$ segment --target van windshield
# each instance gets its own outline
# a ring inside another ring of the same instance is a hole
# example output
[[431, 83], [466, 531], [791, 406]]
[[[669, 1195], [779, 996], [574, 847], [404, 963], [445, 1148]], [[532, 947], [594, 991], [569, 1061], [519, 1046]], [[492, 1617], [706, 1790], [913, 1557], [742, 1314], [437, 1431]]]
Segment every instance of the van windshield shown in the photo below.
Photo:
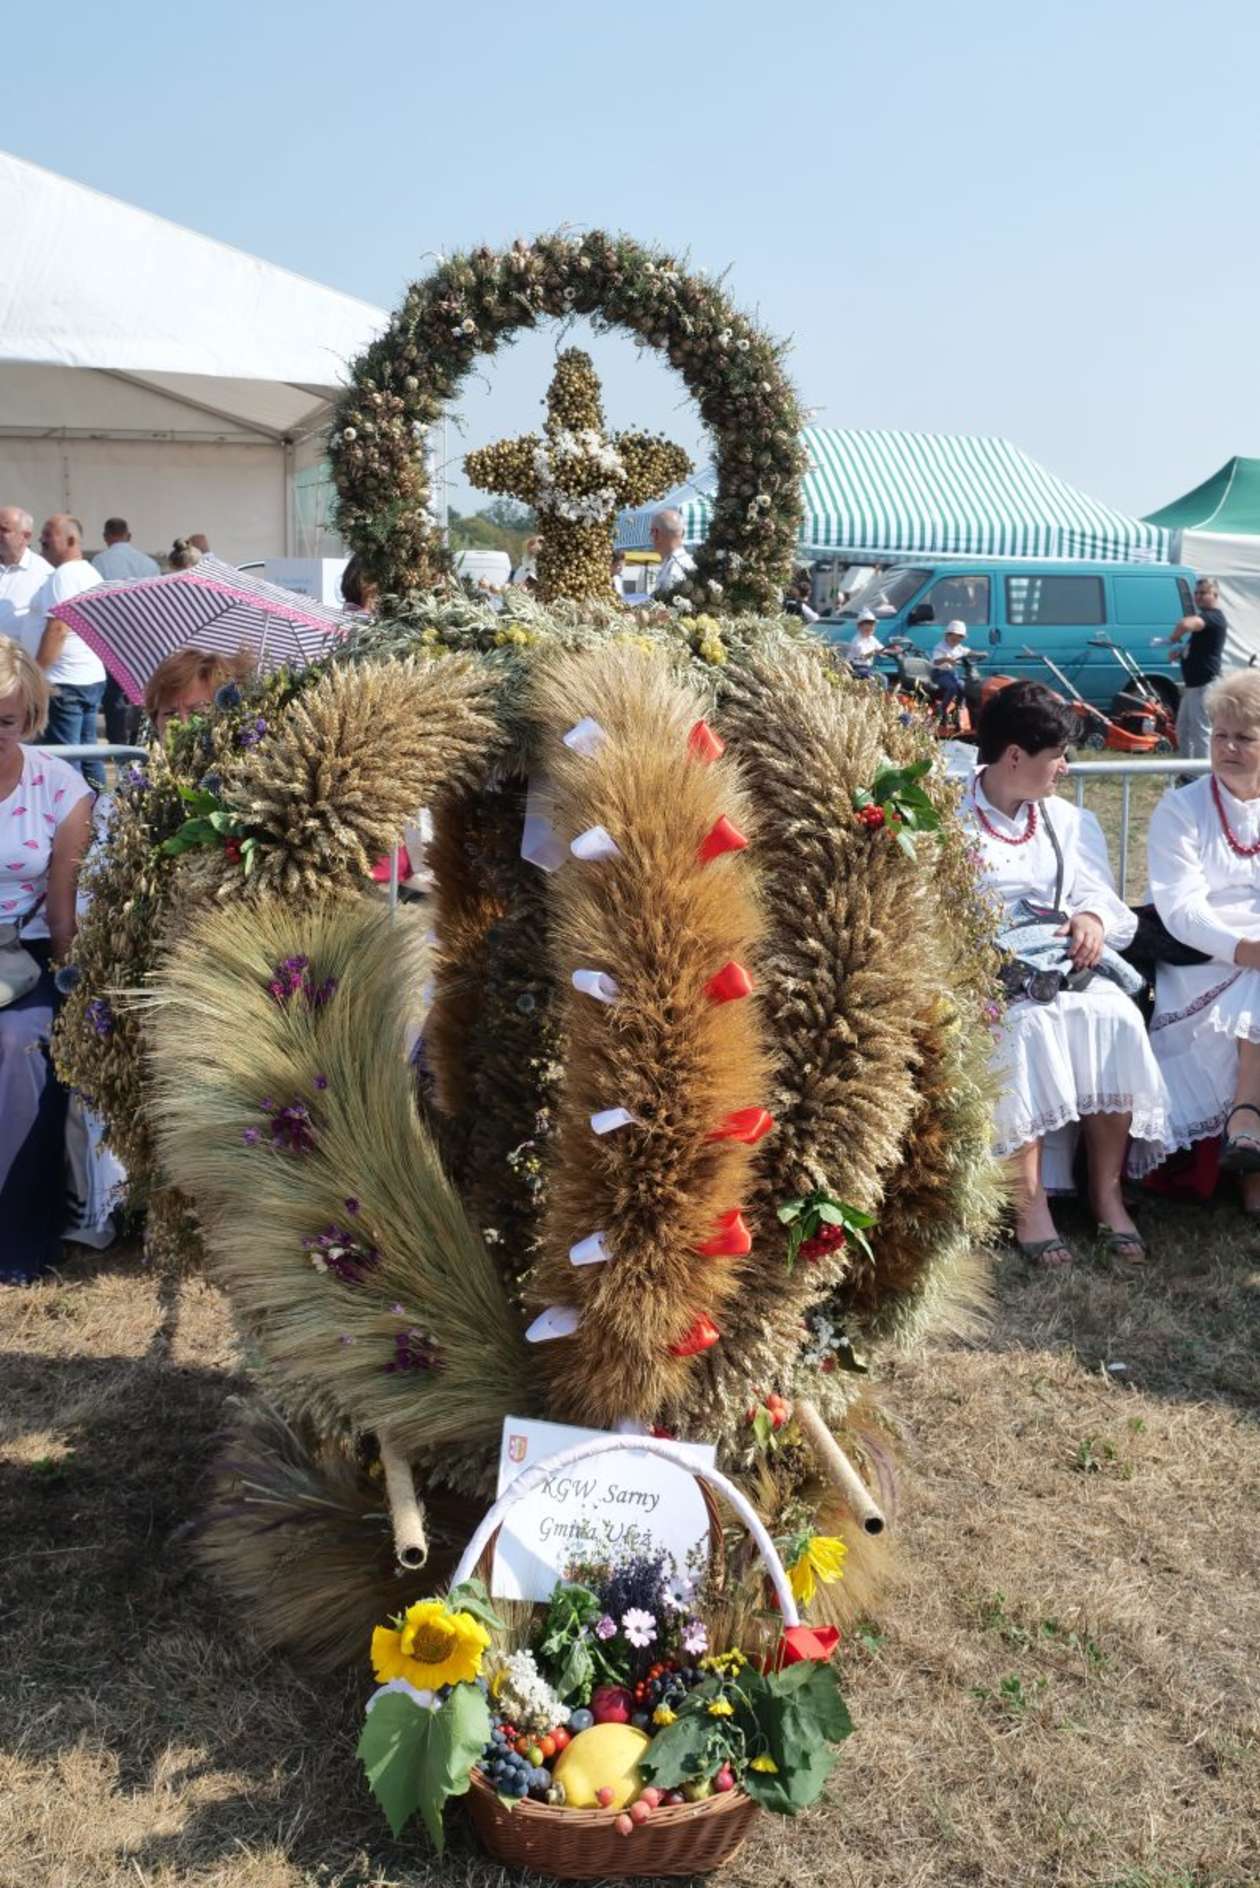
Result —
[[839, 613], [842, 618], [855, 619], [860, 611], [869, 609], [879, 618], [896, 615], [921, 587], [930, 574], [928, 569], [916, 567], [898, 567], [873, 575], [847, 602]]

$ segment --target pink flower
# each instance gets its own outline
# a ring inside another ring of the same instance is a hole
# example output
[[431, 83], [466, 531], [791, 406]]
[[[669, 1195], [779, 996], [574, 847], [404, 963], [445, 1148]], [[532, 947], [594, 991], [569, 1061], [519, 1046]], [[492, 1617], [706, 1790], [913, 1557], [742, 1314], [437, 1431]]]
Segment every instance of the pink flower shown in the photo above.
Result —
[[682, 1633], [681, 1641], [683, 1649], [689, 1656], [696, 1657], [703, 1655], [708, 1650], [708, 1631], [702, 1620], [692, 1619], [687, 1624]]
[[607, 1640], [616, 1635], [617, 1628], [616, 1623], [609, 1615], [603, 1615], [595, 1626], [595, 1635], [601, 1640]]

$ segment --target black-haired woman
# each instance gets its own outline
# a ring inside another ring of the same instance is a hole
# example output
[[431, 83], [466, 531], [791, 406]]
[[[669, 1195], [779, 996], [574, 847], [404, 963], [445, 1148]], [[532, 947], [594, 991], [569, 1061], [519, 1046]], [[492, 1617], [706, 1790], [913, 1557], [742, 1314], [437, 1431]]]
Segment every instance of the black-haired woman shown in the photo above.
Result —
[[[1048, 1266], [1070, 1265], [1073, 1254], [1054, 1226], [1043, 1174], [1043, 1141], [1080, 1124], [1087, 1150], [1090, 1200], [1105, 1248], [1124, 1261], [1141, 1262], [1146, 1252], [1122, 1198], [1122, 1179], [1128, 1141], [1161, 1144], [1167, 1132], [1167, 1097], [1137, 1006], [1116, 983], [1096, 973], [1081, 988], [1063, 987], [1045, 1001], [1046, 987], [1011, 996], [996, 1034], [994, 1065], [998, 1081], [994, 1152], [1010, 1164], [1017, 1210], [1016, 1241], [1028, 1260]], [[1038, 683], [1016, 683], [991, 696], [978, 722], [979, 765], [963, 808], [974, 831], [983, 879], [1011, 922], [1032, 907], [1062, 913], [1061, 931], [1071, 971], [1090, 972], [1098, 965], [1105, 944], [1122, 949], [1134, 935], [1137, 919], [1116, 895], [1109, 868], [1091, 833], [1082, 843], [1082, 815], [1073, 804], [1053, 797], [1066, 772], [1065, 751], [1074, 731], [1074, 716], [1057, 695]]]

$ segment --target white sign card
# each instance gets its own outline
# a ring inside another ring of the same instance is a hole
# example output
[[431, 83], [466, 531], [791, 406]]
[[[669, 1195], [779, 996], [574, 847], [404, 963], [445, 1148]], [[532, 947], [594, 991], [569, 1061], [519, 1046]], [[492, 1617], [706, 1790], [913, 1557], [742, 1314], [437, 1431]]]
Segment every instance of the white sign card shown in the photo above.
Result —
[[[710, 1513], [696, 1479], [682, 1468], [647, 1453], [618, 1446], [550, 1476], [509, 1511], [498, 1536], [490, 1578], [493, 1598], [544, 1601], [574, 1562], [617, 1563], [633, 1558], [668, 1555], [681, 1575], [694, 1565], [697, 1552], [707, 1561]], [[506, 1418], [503, 1425], [497, 1492], [500, 1496], [518, 1475], [558, 1452], [609, 1433], [531, 1419]], [[712, 1444], [672, 1444], [699, 1467], [713, 1468], [716, 1452]]]

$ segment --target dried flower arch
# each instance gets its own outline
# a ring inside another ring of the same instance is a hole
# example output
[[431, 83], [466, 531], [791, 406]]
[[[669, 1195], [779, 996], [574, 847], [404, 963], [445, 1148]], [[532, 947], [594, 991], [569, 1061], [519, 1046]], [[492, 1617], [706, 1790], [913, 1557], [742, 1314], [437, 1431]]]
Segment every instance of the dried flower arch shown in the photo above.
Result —
[[448, 259], [410, 289], [386, 331], [357, 361], [330, 432], [329, 453], [339, 494], [338, 527], [386, 592], [402, 596], [433, 588], [445, 573], [447, 558], [432, 515], [423, 441], [480, 355], [493, 352], [545, 318], [590, 317], [602, 331], [622, 330], [659, 352], [680, 372], [713, 439], [719, 484], [712, 523], [687, 592], [694, 603], [731, 611], [776, 611], [790, 570], [801, 517], [801, 409], [782, 365], [786, 344], [765, 333], [731, 304], [716, 281], [684, 271], [674, 256], [595, 230], [582, 236], [548, 235], [498, 252], [485, 247]]

